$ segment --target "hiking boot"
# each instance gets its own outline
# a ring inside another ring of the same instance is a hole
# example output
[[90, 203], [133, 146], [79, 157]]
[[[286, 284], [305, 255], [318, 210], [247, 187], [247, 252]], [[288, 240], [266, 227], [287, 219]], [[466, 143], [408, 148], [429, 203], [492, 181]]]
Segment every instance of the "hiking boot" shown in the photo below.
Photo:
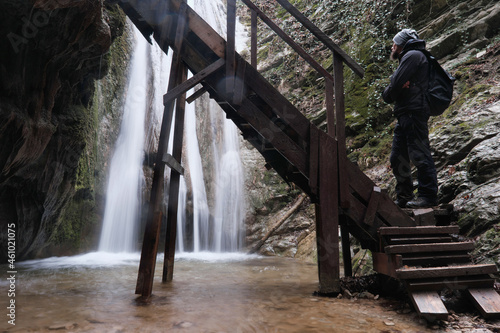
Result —
[[401, 208], [406, 208], [407, 206], [408, 200], [399, 198], [395, 200], [395, 204]]
[[436, 199], [431, 199], [420, 197], [417, 198], [417, 199], [410, 201], [407, 203], [406, 207], [411, 208], [427, 208], [432, 207], [437, 205], [438, 203]]

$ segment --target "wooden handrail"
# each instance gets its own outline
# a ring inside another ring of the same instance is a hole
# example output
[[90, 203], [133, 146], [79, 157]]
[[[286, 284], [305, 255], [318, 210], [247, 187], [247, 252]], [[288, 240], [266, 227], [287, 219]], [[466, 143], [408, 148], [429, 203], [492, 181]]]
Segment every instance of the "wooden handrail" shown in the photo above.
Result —
[[333, 76], [327, 71], [308, 54], [303, 48], [293, 41], [294, 40], [280, 28], [268, 17], [250, 0], [242, 0], [243, 4], [244, 3], [252, 10], [273, 30], [305, 60], [319, 73], [324, 77], [329, 79], [333, 81]]
[[305, 27], [331, 50], [342, 58], [342, 61], [354, 71], [358, 76], [363, 77], [364, 75], [364, 71], [362, 67], [353, 59], [348, 55], [329, 37], [296, 8], [292, 4], [286, 0], [275, 0], [293, 16]]

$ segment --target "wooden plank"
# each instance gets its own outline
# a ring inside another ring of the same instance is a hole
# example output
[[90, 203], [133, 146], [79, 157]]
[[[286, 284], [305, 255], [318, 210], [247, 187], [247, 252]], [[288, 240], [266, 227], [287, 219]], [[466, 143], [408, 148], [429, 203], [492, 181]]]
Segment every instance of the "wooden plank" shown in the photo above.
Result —
[[452, 266], [447, 267], [407, 268], [401, 268], [396, 270], [397, 277], [401, 279], [416, 279], [433, 278], [450, 277], [465, 276], [474, 275], [489, 274], [496, 273], [498, 268], [493, 264], [485, 264], [481, 265], [474, 265]]
[[484, 318], [489, 318], [500, 317], [500, 296], [496, 290], [492, 288], [472, 288], [467, 290], [473, 302]]
[[255, 11], [260, 18], [284, 41], [291, 47], [307, 62], [320, 74], [324, 77], [329, 79], [333, 81], [332, 75], [327, 71], [318, 63], [300, 46], [289, 36], [280, 28], [269, 18], [254, 4], [249, 0], [242, 0], [251, 10]]
[[450, 243], [441, 243], [419, 244], [391, 245], [385, 247], [385, 253], [409, 253], [432, 252], [455, 251], [464, 251], [473, 250], [475, 247], [473, 242], [452, 242]]
[[436, 225], [436, 222], [434, 216], [434, 210], [431, 208], [425, 208], [421, 209], [415, 209], [413, 210], [415, 221], [417, 225], [424, 226], [432, 226]]
[[426, 226], [404, 227], [379, 227], [379, 235], [411, 235], [434, 234], [459, 234], [459, 227], [455, 225], [451, 226]]
[[322, 31], [316, 26], [306, 17], [290, 3], [286, 0], [277, 0], [285, 9], [301, 23], [323, 43], [332, 51], [338, 53], [341, 58], [358, 76], [363, 77], [364, 75], [364, 71], [362, 67], [353, 59], [349, 56]]
[[202, 87], [199, 89], [190, 96], [186, 98], [186, 102], [190, 104], [198, 98], [202, 96], [206, 91], [207, 90], [203, 87]]
[[366, 209], [363, 221], [364, 223], [369, 225], [373, 225], [375, 220], [375, 216], [378, 208], [381, 190], [378, 186], [374, 186], [373, 191], [370, 197], [370, 200]]
[[226, 55], [226, 93], [228, 97], [233, 95], [234, 86], [235, 80], [234, 82], [236, 68], [235, 63], [235, 42], [236, 8], [236, 0], [226, 0], [227, 22], [227, 32]]
[[448, 318], [448, 312], [439, 295], [436, 291], [415, 291], [409, 293], [410, 298], [416, 309], [419, 314], [425, 318], [430, 321], [440, 320], [444, 320]]
[[319, 160], [321, 185], [319, 189], [319, 204], [316, 204], [316, 221], [317, 249], [319, 284], [319, 293], [326, 295], [340, 293], [340, 288], [339, 236], [338, 233], [339, 218], [338, 195], [338, 174], [336, 168], [337, 164], [335, 151], [336, 147], [334, 139], [325, 134], [320, 137], [320, 151]]
[[[386, 193], [381, 192], [378, 213], [388, 226], [415, 226], [415, 221], [401, 210]], [[345, 160], [346, 166], [345, 171], [346, 169], [348, 176], [348, 183], [351, 189], [364, 200], [368, 202], [375, 183], [370, 179], [353, 163], [347, 159]]]
[[257, 68], [257, 14], [255, 11], [251, 10], [251, 66], [253, 66], [256, 70]]
[[403, 264], [409, 266], [444, 266], [452, 264], [461, 264], [470, 263], [471, 261], [470, 255], [466, 254], [446, 254], [444, 255], [430, 255], [426, 256], [406, 257], [408, 256], [403, 257]]
[[173, 169], [180, 174], [184, 174], [184, 169], [180, 163], [171, 155], [167, 153], [164, 155], [163, 162], [168, 166], [172, 169]]
[[347, 276], [352, 276], [353, 272], [352, 271], [352, 261], [350, 243], [350, 239], [349, 230], [347, 224], [347, 220], [345, 215], [341, 215], [340, 218], [341, 241], [342, 243], [342, 250], [344, 269], [344, 276], [349, 277]]
[[190, 78], [174, 88], [168, 91], [164, 96], [163, 101], [164, 105], [169, 102], [175, 99], [179, 96], [195, 86], [205, 79], [209, 75], [221, 68], [225, 63], [225, 59], [219, 59], [213, 63]]
[[483, 275], [476, 276], [433, 279], [411, 280], [406, 280], [407, 289], [411, 291], [424, 291], [449, 289], [454, 290], [464, 290], [470, 288], [492, 288], [495, 280], [487, 276]]
[[388, 255], [385, 253], [372, 251], [373, 265], [374, 270], [382, 274], [396, 278], [396, 270], [402, 266], [402, 259], [401, 255]]
[[[206, 22], [192, 9], [188, 6], [187, 15], [189, 23], [189, 29], [203, 41], [217, 56], [221, 58], [225, 58], [226, 46], [226, 41]], [[172, 11], [175, 12], [179, 11], [179, 8], [184, 1], [185, 0], [170, 0]]]
[[[167, 216], [167, 226], [165, 240], [164, 262], [162, 282], [167, 282], [172, 281], [173, 275], [173, 270], [175, 258], [175, 248], [177, 229], [177, 218], [180, 177], [180, 173], [173, 169], [171, 169], [168, 203]], [[176, 107], [175, 122], [172, 153], [172, 158], [180, 163], [182, 158], [182, 154], [185, 110], [186, 100], [186, 95], [184, 92], [177, 100]], [[187, 68], [183, 65], [180, 74], [181, 76], [181, 81], [185, 81], [187, 77]]]
[[419, 237], [404, 237], [402, 238], [398, 236], [397, 237], [388, 239], [388, 243], [391, 245], [410, 244], [414, 244], [437, 243], [445, 243], [452, 242], [452, 238], [449, 236]]

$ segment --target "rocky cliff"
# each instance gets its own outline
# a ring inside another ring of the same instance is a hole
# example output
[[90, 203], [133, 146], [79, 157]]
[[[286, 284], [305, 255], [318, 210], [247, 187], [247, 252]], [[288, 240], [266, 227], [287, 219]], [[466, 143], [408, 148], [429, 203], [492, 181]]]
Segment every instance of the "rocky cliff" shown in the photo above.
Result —
[[[397, 64], [388, 60], [393, 36], [403, 27], [414, 27], [427, 42], [428, 48], [457, 79], [453, 104], [443, 115], [431, 119], [431, 145], [439, 172], [440, 202], [454, 204], [462, 234], [480, 239], [475, 253], [477, 260], [500, 262], [499, 199], [500, 170], [499, 130], [498, 113], [500, 109], [499, 67], [500, 51], [500, 6], [497, 1], [486, 0], [464, 1], [456, 0], [446, 1], [434, 0], [412, 1], [297, 1], [290, 1], [365, 68], [366, 76], [361, 80], [346, 69], [346, 118], [349, 158], [356, 163], [380, 186], [391, 192], [394, 182], [388, 160], [395, 122], [391, 107], [381, 101], [381, 94]], [[323, 80], [313, 71], [264, 25], [259, 24], [259, 69], [272, 82], [319, 127], [326, 128]], [[307, 203], [302, 208], [270, 238], [262, 248], [261, 253], [273, 253], [314, 259], [313, 210]], [[289, 15], [272, 1], [260, 0], [258, 4], [296, 41], [313, 55], [328, 70], [332, 70], [332, 55]], [[276, 193], [257, 209], [255, 223], [249, 227], [249, 241], [253, 244], [268, 231], [279, 212], [273, 202], [280, 201], [278, 206], [289, 207], [298, 194], [283, 195], [287, 185], [277, 179], [273, 190], [266, 188], [265, 193]], [[269, 175], [262, 177], [260, 184], [266, 184], [265, 178], [274, 179], [271, 170]], [[263, 218], [258, 217], [269, 210]]]
[[[80, 233], [91, 226], [92, 217], [86, 213], [96, 214], [96, 181], [99, 177], [98, 156], [102, 156], [105, 152], [98, 153], [96, 141], [99, 122], [102, 118], [94, 100], [95, 80], [107, 74], [110, 63], [121, 60], [111, 58], [109, 51], [112, 42], [122, 34], [125, 19], [115, 6], [106, 5], [100, 0], [86, 1], [45, 0], [29, 1], [1, 0], [0, 28], [0, 143], [0, 207], [1, 243], [6, 245], [7, 225], [15, 222], [17, 259], [29, 258], [38, 254], [51, 243], [74, 244], [81, 240]], [[120, 89], [120, 83], [116, 82], [108, 89], [112, 92]], [[0, 258], [5, 259], [7, 247], [0, 249]], [[62, 213], [75, 218], [71, 220], [60, 218]], [[111, 112], [109, 108], [103, 107], [100, 112]], [[126, 58], [125, 52], [117, 57]]]

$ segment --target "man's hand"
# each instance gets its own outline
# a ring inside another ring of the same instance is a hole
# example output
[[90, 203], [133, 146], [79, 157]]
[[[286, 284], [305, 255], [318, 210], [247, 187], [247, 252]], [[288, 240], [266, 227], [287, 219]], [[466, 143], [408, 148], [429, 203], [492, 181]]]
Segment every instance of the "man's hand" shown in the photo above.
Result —
[[410, 81], [407, 81], [402, 87], [403, 89], [411, 87], [410, 86]]

